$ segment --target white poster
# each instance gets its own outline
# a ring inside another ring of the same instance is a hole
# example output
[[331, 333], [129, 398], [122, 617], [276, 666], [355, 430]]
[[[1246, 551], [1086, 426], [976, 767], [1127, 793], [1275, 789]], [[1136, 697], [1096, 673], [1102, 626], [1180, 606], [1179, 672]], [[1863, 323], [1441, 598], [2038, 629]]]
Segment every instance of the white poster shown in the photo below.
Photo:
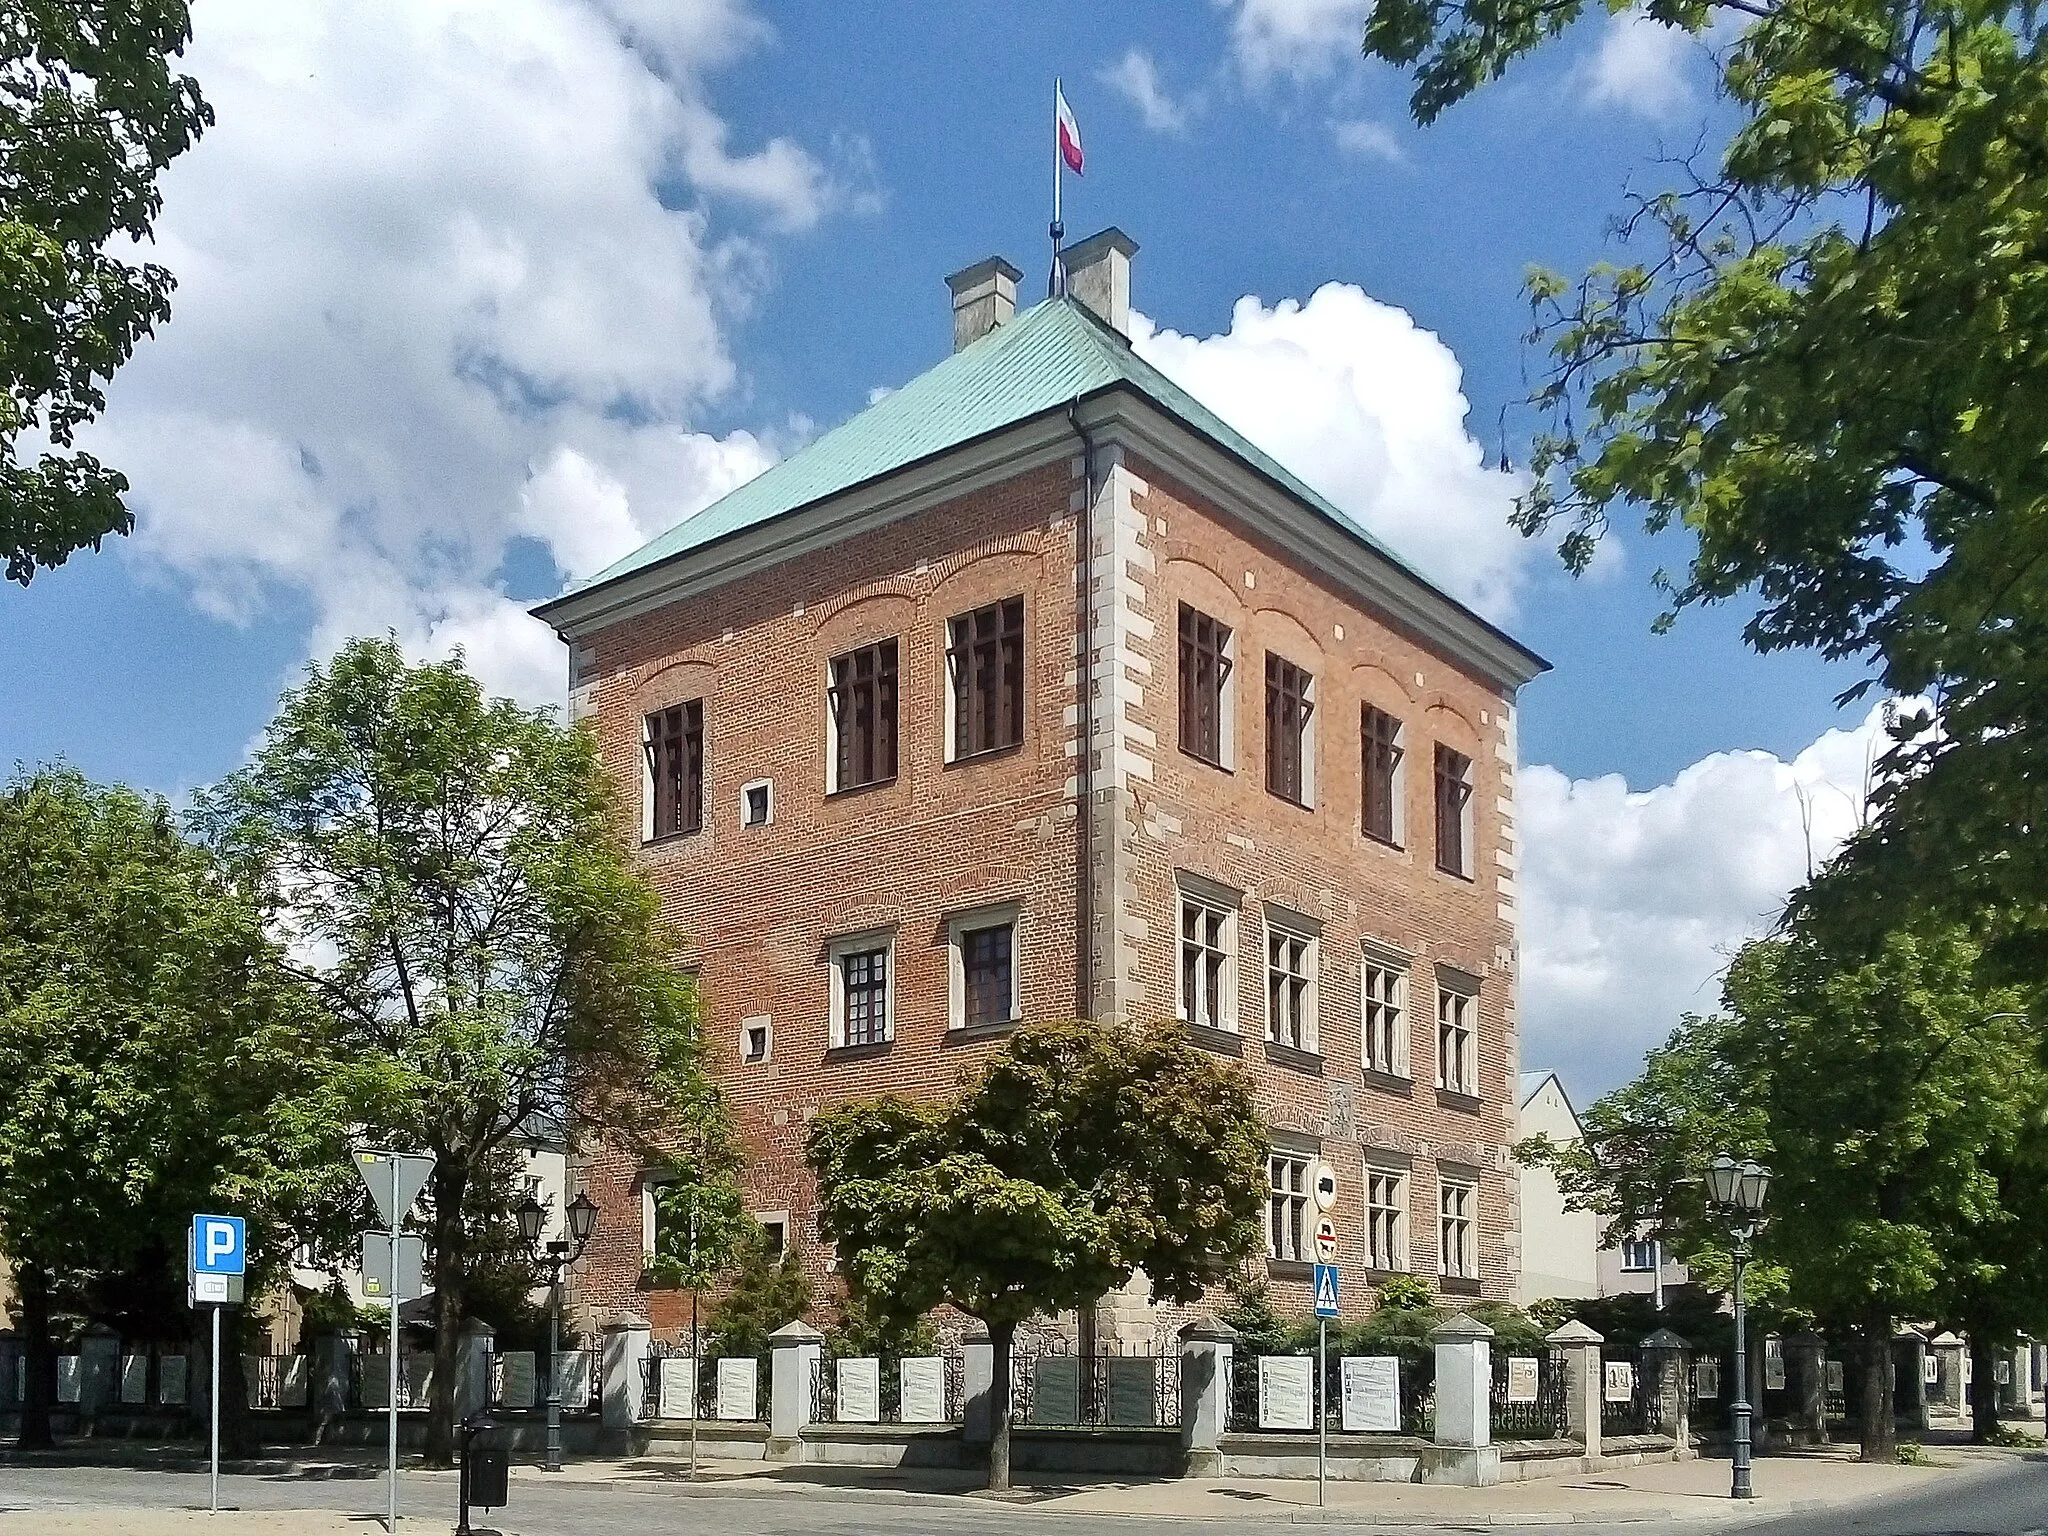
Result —
[[[405, 1394], [400, 1407], [424, 1408], [430, 1403], [432, 1390], [434, 1357], [429, 1351], [415, 1351], [407, 1356], [401, 1382]], [[570, 1396], [565, 1385], [564, 1401], [573, 1406], [578, 1400]], [[565, 1369], [576, 1358], [574, 1354], [563, 1357]], [[584, 1358], [585, 1372], [585, 1393], [587, 1397], [587, 1354]]]
[[657, 1417], [663, 1419], [686, 1419], [695, 1415], [694, 1397], [698, 1371], [696, 1358], [665, 1356], [657, 1360]]
[[245, 1354], [241, 1359], [246, 1393], [245, 1402], [252, 1409], [276, 1407], [276, 1403], [263, 1401], [261, 1388], [262, 1378], [262, 1363], [265, 1357]]
[[1770, 1391], [1783, 1391], [1786, 1386], [1786, 1364], [1781, 1350], [1775, 1347], [1777, 1341], [1772, 1341], [1767, 1350], [1764, 1362], [1765, 1390]]
[[907, 1357], [899, 1360], [900, 1421], [905, 1424], [941, 1423], [946, 1421], [943, 1361], [940, 1357]]
[[1530, 1404], [1539, 1401], [1539, 1362], [1533, 1357], [1509, 1357], [1507, 1364], [1507, 1401], [1512, 1404]]
[[304, 1408], [309, 1404], [309, 1360], [305, 1355], [294, 1354], [281, 1358], [279, 1404], [283, 1408]]
[[1108, 1419], [1110, 1424], [1121, 1426], [1155, 1426], [1158, 1422], [1157, 1375], [1158, 1360], [1153, 1357], [1135, 1356], [1112, 1356], [1108, 1361]]
[[1826, 1389], [1830, 1392], [1839, 1394], [1845, 1390], [1845, 1377], [1843, 1361], [1829, 1360], [1826, 1364]]
[[1345, 1357], [1340, 1362], [1342, 1428], [1348, 1432], [1373, 1432], [1396, 1433], [1400, 1432], [1399, 1362], [1397, 1357]]
[[1029, 1422], [1041, 1425], [1074, 1425], [1080, 1423], [1079, 1360], [1072, 1356], [1040, 1355], [1033, 1359], [1033, 1397]]
[[718, 1361], [717, 1378], [717, 1417], [722, 1420], [747, 1422], [757, 1419], [757, 1386], [758, 1362], [750, 1357], [736, 1358], [723, 1358]]
[[1635, 1367], [1630, 1361], [1605, 1361], [1604, 1366], [1604, 1378], [1603, 1399], [1608, 1402], [1628, 1402], [1633, 1398], [1635, 1385]]
[[130, 1355], [122, 1357], [119, 1401], [124, 1404], [143, 1404], [147, 1401], [148, 1369], [148, 1357], [143, 1355]]
[[1305, 1430], [1313, 1428], [1313, 1400], [1314, 1360], [1304, 1356], [1260, 1357], [1259, 1362], [1259, 1424], [1262, 1429]]
[[589, 1350], [564, 1351], [558, 1358], [557, 1383], [562, 1405], [572, 1411], [584, 1408], [591, 1402], [593, 1356]]
[[187, 1398], [187, 1378], [189, 1362], [184, 1355], [167, 1355], [160, 1357], [158, 1364], [159, 1402], [167, 1406], [184, 1406]]
[[76, 1404], [80, 1401], [82, 1376], [80, 1356], [75, 1355], [60, 1356], [57, 1362], [57, 1402], [61, 1404]]
[[1704, 1400], [1718, 1399], [1720, 1388], [1720, 1361], [1714, 1358], [1702, 1358], [1695, 1363], [1694, 1376], [1696, 1396]]
[[874, 1423], [880, 1420], [879, 1382], [880, 1378], [880, 1360], [873, 1357], [839, 1359], [836, 1363], [836, 1419], [844, 1423]]
[[358, 1384], [360, 1405], [364, 1410], [383, 1411], [390, 1405], [389, 1383], [389, 1356], [385, 1354], [364, 1354], [358, 1358]]
[[537, 1377], [537, 1359], [534, 1351], [507, 1351], [499, 1356], [502, 1368], [499, 1384], [499, 1400], [501, 1406], [514, 1409], [528, 1409], [534, 1406]]
[[1923, 1360], [1923, 1383], [1929, 1386], [1937, 1385], [1939, 1378], [1938, 1361], [1935, 1355], [1928, 1353]]

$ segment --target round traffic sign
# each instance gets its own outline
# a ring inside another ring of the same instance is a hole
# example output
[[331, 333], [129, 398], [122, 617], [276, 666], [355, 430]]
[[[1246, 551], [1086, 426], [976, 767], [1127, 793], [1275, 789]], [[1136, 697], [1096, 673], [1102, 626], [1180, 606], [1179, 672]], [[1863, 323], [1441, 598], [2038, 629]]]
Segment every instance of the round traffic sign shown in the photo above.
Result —
[[1315, 1201], [1319, 1210], [1327, 1212], [1333, 1209], [1337, 1198], [1337, 1177], [1335, 1169], [1326, 1162], [1319, 1162], [1315, 1167], [1312, 1185]]
[[1337, 1234], [1334, 1222], [1330, 1217], [1324, 1216], [1318, 1219], [1314, 1234], [1314, 1246], [1320, 1261], [1326, 1263], [1334, 1262], [1336, 1254]]

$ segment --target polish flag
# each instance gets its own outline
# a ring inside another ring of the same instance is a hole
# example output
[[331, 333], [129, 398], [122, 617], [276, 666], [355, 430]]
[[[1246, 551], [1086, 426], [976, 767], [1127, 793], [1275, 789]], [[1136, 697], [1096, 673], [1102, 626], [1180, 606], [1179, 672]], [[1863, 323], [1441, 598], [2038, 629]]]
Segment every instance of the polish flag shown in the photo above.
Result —
[[1059, 152], [1067, 167], [1077, 175], [1083, 173], [1083, 150], [1078, 125], [1060, 87], [1056, 82], [1056, 121]]

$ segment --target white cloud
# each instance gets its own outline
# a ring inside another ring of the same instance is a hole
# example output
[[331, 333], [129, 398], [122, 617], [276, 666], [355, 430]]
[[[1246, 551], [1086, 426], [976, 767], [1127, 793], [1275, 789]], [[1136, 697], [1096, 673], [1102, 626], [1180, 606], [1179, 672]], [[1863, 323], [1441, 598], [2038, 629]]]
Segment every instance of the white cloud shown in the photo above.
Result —
[[1136, 107], [1145, 126], [1155, 132], [1178, 134], [1186, 130], [1194, 108], [1193, 103], [1175, 99], [1166, 89], [1153, 59], [1145, 50], [1132, 46], [1115, 65], [1106, 67], [1098, 74], [1101, 81], [1116, 90]]
[[1769, 929], [1789, 895], [1859, 824], [1874, 761], [1886, 748], [1883, 705], [1853, 729], [1828, 731], [1789, 762], [1763, 751], [1717, 752], [1685, 768], [1671, 783], [1634, 793], [1619, 775], [1577, 781], [1540, 764], [1521, 770], [1516, 797], [1521, 840], [1522, 1062], [1526, 1071], [1557, 1067], [1586, 1099], [1633, 1077], [1644, 1051], [1662, 1042], [1684, 1013], [1716, 1010], [1724, 968], [1742, 942]]
[[1404, 163], [1407, 155], [1392, 131], [1382, 123], [1367, 119], [1335, 122], [1332, 126], [1333, 141], [1341, 152], [1363, 158], [1376, 158], [1392, 163]]
[[1281, 74], [1303, 81], [1328, 72], [1341, 58], [1357, 56], [1370, 0], [1215, 0], [1218, 5], [1232, 11], [1232, 51], [1241, 69], [1256, 82]]
[[1580, 70], [1587, 101], [1593, 105], [1614, 107], [1657, 120], [1668, 120], [1695, 103], [1695, 95], [1686, 71], [1696, 56], [1696, 42], [1690, 33], [1651, 18], [1640, 5], [1610, 15], [1602, 27], [1598, 49]]
[[1448, 347], [1399, 308], [1374, 301], [1355, 286], [1328, 283], [1304, 304], [1290, 298], [1269, 309], [1255, 296], [1239, 299], [1226, 334], [1199, 339], [1156, 328], [1144, 316], [1133, 316], [1133, 345], [1144, 356], [1436, 582], [1497, 620], [1511, 614], [1520, 577], [1535, 548], [1506, 521], [1524, 477], [1488, 469], [1482, 447], [1468, 432], [1460, 366]]
[[247, 621], [295, 592], [311, 602], [314, 649], [389, 627], [424, 655], [462, 643], [488, 681], [532, 700], [560, 700], [567, 672], [559, 646], [494, 585], [509, 542], [522, 534], [544, 541], [570, 576], [587, 575], [769, 464], [776, 449], [758, 434], [705, 435], [689, 424], [737, 381], [725, 334], [765, 288], [769, 235], [866, 203], [863, 144], [840, 143], [823, 162], [785, 137], [752, 146], [708, 104], [704, 76], [771, 36], [736, 0], [678, 7], [653, 0], [308, 0], [207, 0], [187, 62], [217, 108], [219, 125], [168, 171], [156, 252], [180, 277], [174, 321], [123, 370], [94, 446], [130, 474], [140, 515], [132, 551], [216, 614]]

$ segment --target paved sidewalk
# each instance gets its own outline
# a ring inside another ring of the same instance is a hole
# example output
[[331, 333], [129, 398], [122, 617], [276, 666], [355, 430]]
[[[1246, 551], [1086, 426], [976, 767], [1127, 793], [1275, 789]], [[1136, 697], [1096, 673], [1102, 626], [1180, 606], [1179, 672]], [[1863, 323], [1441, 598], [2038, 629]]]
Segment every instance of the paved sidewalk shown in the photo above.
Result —
[[[2010, 1459], [2011, 1453], [1936, 1451], [1925, 1466], [1865, 1467], [1843, 1448], [1762, 1458], [1754, 1471], [1759, 1498], [1741, 1506], [1727, 1499], [1729, 1465], [1723, 1460], [1671, 1463], [1473, 1489], [1389, 1483], [1330, 1483], [1321, 1508], [1313, 1482], [1249, 1478], [1082, 1481], [1027, 1475], [1012, 1495], [999, 1499], [977, 1490], [977, 1474], [705, 1461], [695, 1483], [674, 1460], [579, 1461], [557, 1476], [526, 1466], [515, 1468], [511, 1507], [489, 1522], [515, 1532], [571, 1489], [583, 1499], [605, 1487], [628, 1497], [624, 1504], [602, 1500], [607, 1510], [622, 1513], [630, 1503], [666, 1528], [686, 1516], [660, 1516], [654, 1502], [666, 1497], [744, 1502], [797, 1500], [840, 1509], [978, 1517], [1005, 1510], [1026, 1530], [1049, 1516], [1214, 1522], [1241, 1528], [1275, 1524], [1456, 1527], [1639, 1523], [1711, 1526], [1905, 1496], [1953, 1483], [1960, 1497], [1975, 1474]], [[203, 1530], [222, 1536], [364, 1536], [365, 1516], [332, 1508], [341, 1490], [291, 1492], [292, 1480], [360, 1476], [369, 1468], [352, 1459], [296, 1468], [273, 1493], [282, 1508], [211, 1515], [173, 1507], [35, 1507], [8, 1512], [7, 1473], [0, 1469], [0, 1536], [168, 1536]], [[452, 1507], [454, 1473], [406, 1472], [409, 1505]], [[420, 1535], [449, 1528], [446, 1517], [401, 1522]], [[380, 1499], [349, 1500], [373, 1508]]]

